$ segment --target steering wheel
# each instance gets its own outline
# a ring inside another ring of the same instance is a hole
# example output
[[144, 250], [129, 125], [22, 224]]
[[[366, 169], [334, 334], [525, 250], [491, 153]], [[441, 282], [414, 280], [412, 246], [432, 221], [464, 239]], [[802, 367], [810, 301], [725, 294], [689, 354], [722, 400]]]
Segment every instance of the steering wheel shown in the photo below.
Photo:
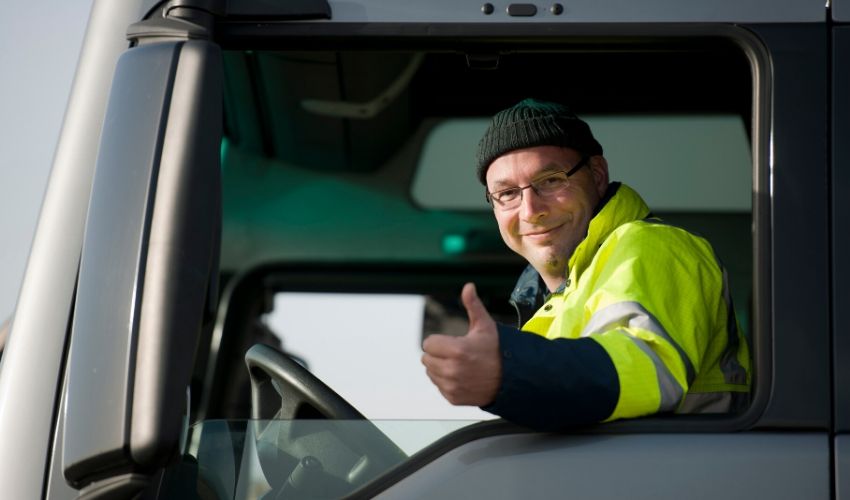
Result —
[[251, 381], [252, 419], [275, 419], [294, 420], [298, 418], [323, 418], [341, 420], [366, 420], [364, 416], [350, 404], [300, 364], [287, 355], [268, 345], [256, 344], [247, 351], [245, 358]]
[[[270, 485], [277, 491], [296, 496], [300, 492], [307, 496], [318, 494], [337, 496], [353, 489], [407, 458], [405, 454], [369, 420], [332, 389], [325, 384], [303, 366], [275, 348], [262, 344], [256, 344], [247, 351], [245, 358], [251, 381], [251, 412], [261, 467]], [[346, 462], [338, 457], [349, 455], [353, 458]], [[332, 422], [335, 420], [354, 421], [358, 422]], [[329, 456], [323, 465], [322, 456]]]

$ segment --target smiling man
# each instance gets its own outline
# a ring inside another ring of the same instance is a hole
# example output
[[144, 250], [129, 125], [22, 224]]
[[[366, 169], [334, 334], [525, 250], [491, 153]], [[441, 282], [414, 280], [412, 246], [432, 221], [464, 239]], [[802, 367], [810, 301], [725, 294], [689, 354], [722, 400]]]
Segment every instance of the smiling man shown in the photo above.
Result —
[[748, 347], [737, 326], [725, 274], [707, 240], [654, 218], [640, 196], [626, 185], [609, 181], [607, 160], [587, 124], [560, 104], [527, 99], [495, 115], [479, 145], [476, 167], [506, 246], [530, 262], [510, 297], [519, 315], [518, 328], [496, 324], [478, 298], [473, 284], [465, 285], [461, 296], [469, 317], [469, 331], [465, 337], [430, 335], [423, 344], [425, 371], [447, 400], [456, 405], [476, 405], [516, 423], [543, 430], [664, 412], [717, 413], [743, 410], [748, 401], [750, 377]]

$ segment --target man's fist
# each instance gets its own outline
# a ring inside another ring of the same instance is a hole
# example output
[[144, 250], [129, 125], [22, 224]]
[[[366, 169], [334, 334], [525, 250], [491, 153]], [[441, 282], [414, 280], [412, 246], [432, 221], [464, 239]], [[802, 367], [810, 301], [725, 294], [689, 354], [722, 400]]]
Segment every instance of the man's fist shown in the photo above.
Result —
[[422, 362], [426, 368], [426, 373], [447, 400], [454, 405], [464, 405], [485, 406], [492, 402], [498, 390], [501, 379], [501, 361], [499, 353], [499, 343], [496, 324], [477, 295], [474, 284], [466, 283], [462, 291], [461, 297], [469, 319], [468, 333], [462, 337], [453, 337], [445, 335], [432, 335], [424, 340]]

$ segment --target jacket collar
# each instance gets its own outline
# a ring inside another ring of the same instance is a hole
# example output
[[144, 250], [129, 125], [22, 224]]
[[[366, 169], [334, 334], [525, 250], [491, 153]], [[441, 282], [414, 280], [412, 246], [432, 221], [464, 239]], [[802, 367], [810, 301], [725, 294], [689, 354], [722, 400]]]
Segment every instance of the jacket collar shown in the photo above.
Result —
[[[604, 241], [616, 228], [625, 223], [645, 218], [650, 214], [649, 209], [638, 193], [626, 185], [613, 181], [608, 187], [605, 194], [598, 204], [594, 215], [589, 224], [587, 236], [579, 244], [569, 260], [567, 274], [574, 269], [579, 276], [589, 264]], [[548, 300], [550, 294], [538, 272], [529, 264], [520, 276], [510, 298], [510, 302], [516, 308], [520, 327]], [[554, 293], [561, 293], [566, 286], [562, 285]]]
[[611, 183], [601, 203], [597, 213], [590, 221], [587, 235], [583, 241], [579, 243], [569, 260], [567, 274], [574, 268], [579, 276], [589, 264], [604, 241], [615, 229], [623, 224], [647, 217], [650, 213], [649, 209], [638, 193], [626, 185], [618, 183]]

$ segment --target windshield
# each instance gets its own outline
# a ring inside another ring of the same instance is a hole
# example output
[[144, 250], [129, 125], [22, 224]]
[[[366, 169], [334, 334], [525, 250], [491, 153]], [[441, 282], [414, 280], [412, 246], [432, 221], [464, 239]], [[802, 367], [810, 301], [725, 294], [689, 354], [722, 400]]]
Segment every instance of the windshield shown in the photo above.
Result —
[[[427, 377], [420, 362], [422, 341], [428, 334], [439, 333], [458, 336], [466, 334], [466, 314], [454, 304], [443, 305], [432, 297], [412, 294], [290, 293], [275, 294], [273, 310], [265, 316], [266, 323], [279, 339], [282, 348], [297, 359], [326, 384], [370, 419], [427, 419], [472, 421], [496, 418], [476, 407], [450, 405]], [[417, 441], [434, 441], [435, 435], [418, 433]], [[338, 318], [345, 318], [343, 322], [324, 320], [329, 315]], [[447, 422], [448, 429], [456, 427]]]
[[168, 470], [164, 483], [163, 498], [198, 497], [208, 499], [313, 498], [338, 498], [351, 493], [405, 460], [424, 445], [421, 434], [443, 434], [472, 422], [457, 421], [453, 422], [401, 420], [356, 421], [334, 420], [210, 420], [197, 423], [189, 429], [189, 443], [181, 463]]

